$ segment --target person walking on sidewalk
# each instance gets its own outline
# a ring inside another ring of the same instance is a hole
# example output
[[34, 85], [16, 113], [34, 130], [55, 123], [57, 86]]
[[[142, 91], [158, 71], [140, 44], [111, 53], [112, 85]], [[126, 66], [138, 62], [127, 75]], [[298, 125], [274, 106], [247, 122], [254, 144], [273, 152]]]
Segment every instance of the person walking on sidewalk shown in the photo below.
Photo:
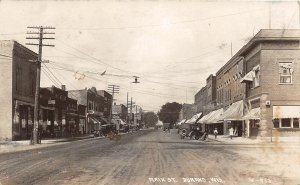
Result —
[[217, 138], [218, 132], [217, 127], [216, 129], [215, 127], [214, 132], [215, 140]]
[[231, 139], [232, 139], [234, 132], [234, 131], [233, 127], [230, 127], [229, 130], [229, 134]]

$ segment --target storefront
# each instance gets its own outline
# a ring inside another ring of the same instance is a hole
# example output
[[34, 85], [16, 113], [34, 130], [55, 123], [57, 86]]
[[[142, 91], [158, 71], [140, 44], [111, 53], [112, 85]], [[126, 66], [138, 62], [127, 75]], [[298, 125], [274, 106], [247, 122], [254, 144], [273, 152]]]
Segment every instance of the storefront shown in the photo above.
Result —
[[198, 122], [202, 124], [202, 129], [207, 131], [209, 135], [210, 134], [213, 134], [213, 131], [216, 127], [218, 131], [222, 136], [223, 132], [223, 123], [218, 121], [223, 113], [223, 108], [221, 108], [216, 110], [215, 110], [206, 115], [201, 118]]
[[245, 124], [243, 120], [244, 108], [243, 100], [241, 100], [234, 103], [227, 108], [221, 116], [219, 121], [223, 121], [224, 126], [223, 129], [224, 134], [227, 135], [229, 134], [229, 128], [233, 128], [234, 130], [234, 135], [237, 136], [241, 136], [245, 135], [245, 128], [246, 128]]
[[273, 127], [274, 125], [273, 134], [274, 137], [274, 134], [280, 137], [286, 137], [295, 136], [299, 137], [300, 135], [299, 121], [300, 115], [300, 106], [273, 106]]
[[243, 118], [245, 120], [246, 126], [246, 136], [249, 137], [257, 137], [260, 125], [260, 116], [261, 112], [260, 107], [252, 109], [251, 109], [247, 112]]
[[13, 140], [31, 139], [30, 138], [32, 133], [33, 125], [33, 116], [34, 104], [29, 103], [17, 100], [15, 100], [14, 104], [15, 104], [14, 108], [13, 127], [12, 125], [13, 136], [12, 134]]

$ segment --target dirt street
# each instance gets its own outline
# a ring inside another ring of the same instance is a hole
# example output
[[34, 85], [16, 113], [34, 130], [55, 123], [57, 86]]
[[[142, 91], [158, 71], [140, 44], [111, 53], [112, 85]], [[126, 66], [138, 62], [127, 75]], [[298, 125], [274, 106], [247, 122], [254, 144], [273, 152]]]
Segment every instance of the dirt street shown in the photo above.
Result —
[[106, 139], [98, 139], [77, 141], [33, 150], [11, 153], [6, 153], [0, 154], [0, 184], [4, 185], [27, 184], [88, 184], [92, 185], [97, 184], [104, 185], [118, 184], [116, 185], [167, 184], [250, 184], [254, 185], [259, 184], [300, 184], [300, 179], [298, 175], [300, 167], [299, 146], [288, 147], [261, 145], [220, 144], [212, 141], [208, 142], [197, 141], [185, 139], [181, 140], [174, 129], [169, 133], [165, 133], [160, 130], [147, 130], [123, 135], [119, 141], [113, 141]]

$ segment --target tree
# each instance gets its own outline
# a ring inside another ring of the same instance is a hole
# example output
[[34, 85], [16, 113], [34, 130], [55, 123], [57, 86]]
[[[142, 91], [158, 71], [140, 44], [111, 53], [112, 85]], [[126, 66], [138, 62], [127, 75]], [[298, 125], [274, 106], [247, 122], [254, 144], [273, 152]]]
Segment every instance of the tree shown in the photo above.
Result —
[[167, 102], [169, 103], [164, 104], [160, 110], [158, 114], [160, 120], [164, 123], [170, 123], [171, 127], [175, 124], [179, 117], [179, 113], [182, 107], [182, 105], [176, 102], [171, 103]]
[[148, 127], [154, 127], [158, 120], [158, 116], [153, 112], [146, 112], [144, 115], [145, 126], [146, 125]]

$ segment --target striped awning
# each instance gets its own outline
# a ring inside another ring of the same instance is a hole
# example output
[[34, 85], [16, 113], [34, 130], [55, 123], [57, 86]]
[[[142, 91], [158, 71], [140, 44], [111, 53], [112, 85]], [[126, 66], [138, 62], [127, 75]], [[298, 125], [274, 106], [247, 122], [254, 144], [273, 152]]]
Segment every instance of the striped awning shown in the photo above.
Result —
[[202, 114], [202, 112], [199, 113], [195, 115], [190, 119], [186, 121], [186, 123], [193, 124], [197, 122]]
[[240, 83], [242, 83], [246, 81], [253, 81], [253, 80], [255, 76], [255, 72], [251, 70], [250, 72], [245, 75], [245, 76], [241, 78]]
[[234, 103], [226, 110], [225, 110], [223, 114], [220, 118], [220, 120], [243, 120], [243, 109], [244, 107], [243, 100], [241, 100], [239, 101]]
[[201, 123], [209, 124], [210, 123], [214, 123], [218, 122], [219, 119], [223, 112], [223, 108], [222, 108], [212, 111], [206, 115], [201, 118], [198, 122]]
[[245, 120], [256, 119], [260, 119], [260, 107], [252, 109], [242, 118]]
[[284, 118], [300, 118], [300, 106], [273, 106], [273, 119]]
[[178, 125], [182, 125], [180, 124], [185, 123], [186, 119], [185, 119], [181, 120], [181, 121], [176, 124]]

